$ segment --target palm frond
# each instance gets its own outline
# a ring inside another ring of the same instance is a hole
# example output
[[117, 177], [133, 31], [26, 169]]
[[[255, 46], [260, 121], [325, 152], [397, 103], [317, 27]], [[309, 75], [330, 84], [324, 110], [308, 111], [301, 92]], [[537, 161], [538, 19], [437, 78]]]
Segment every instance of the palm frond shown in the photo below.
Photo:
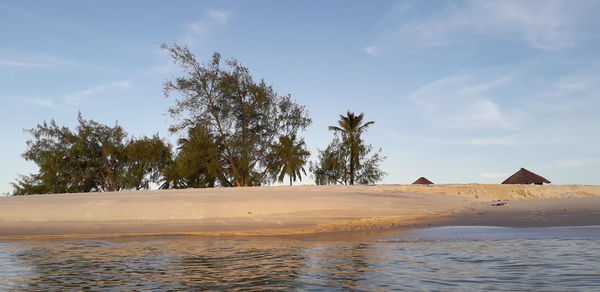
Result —
[[339, 127], [333, 126], [329, 126], [328, 129], [332, 131], [346, 132], [345, 131], [345, 130]]

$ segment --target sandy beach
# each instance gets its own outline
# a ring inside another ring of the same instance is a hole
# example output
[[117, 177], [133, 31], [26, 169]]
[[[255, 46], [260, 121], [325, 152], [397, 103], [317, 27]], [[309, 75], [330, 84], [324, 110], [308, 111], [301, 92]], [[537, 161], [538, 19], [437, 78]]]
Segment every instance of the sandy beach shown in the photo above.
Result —
[[0, 198], [0, 238], [148, 235], [155, 234], [239, 235], [293, 235], [353, 231], [383, 230], [437, 226], [468, 225], [511, 226], [567, 226], [600, 224], [600, 186], [565, 185], [561, 186], [513, 185], [440, 185], [424, 186], [402, 185], [348, 186], [295, 186], [170, 190], [125, 192], [18, 196]]

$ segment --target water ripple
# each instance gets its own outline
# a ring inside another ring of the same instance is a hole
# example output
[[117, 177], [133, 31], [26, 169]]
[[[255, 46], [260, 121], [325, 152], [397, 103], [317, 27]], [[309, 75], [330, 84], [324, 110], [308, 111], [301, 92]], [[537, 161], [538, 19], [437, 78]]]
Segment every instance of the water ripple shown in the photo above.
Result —
[[95, 240], [47, 240], [0, 242], [0, 290], [55, 290], [158, 291], [201, 290], [255, 291], [270, 290], [334, 291], [431, 290], [455, 291], [474, 290], [534, 290], [553, 291], [596, 290], [600, 285], [600, 241], [593, 237], [576, 239], [536, 237], [532, 239], [450, 240], [409, 240], [393, 238], [376, 242], [337, 242], [249, 238], [154, 237]]

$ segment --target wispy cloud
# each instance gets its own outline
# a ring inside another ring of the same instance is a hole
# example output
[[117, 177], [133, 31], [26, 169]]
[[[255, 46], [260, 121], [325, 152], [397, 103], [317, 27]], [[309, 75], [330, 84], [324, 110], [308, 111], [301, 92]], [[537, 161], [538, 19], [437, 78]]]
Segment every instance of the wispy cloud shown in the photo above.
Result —
[[34, 13], [1, 3], [0, 4], [0, 11], [4, 11], [17, 16], [28, 21], [32, 23], [36, 23], [40, 25], [40, 27], [51, 27], [59, 29], [66, 32], [71, 32], [87, 36], [94, 36], [91, 32], [84, 30], [81, 25], [75, 25], [68, 23], [64, 23], [63, 20], [54, 19], [50, 19], [46, 18]]
[[585, 33], [592, 30], [586, 21], [595, 17], [599, 10], [600, 6], [597, 1], [537, 0], [528, 1], [506, 0], [472, 0], [464, 2], [447, 2], [443, 8], [435, 10], [431, 15], [412, 17], [413, 13], [409, 14], [409, 8], [403, 1], [398, 5], [403, 9], [394, 9], [384, 19], [380, 35], [374, 39], [368, 47], [385, 45], [390, 46], [399, 46], [414, 45], [422, 47], [432, 47], [441, 46], [474, 35], [494, 38], [520, 41], [532, 48], [548, 51], [556, 51], [577, 45], [582, 40], [586, 38]]
[[66, 94], [60, 97], [60, 99], [64, 104], [69, 105], [75, 105], [80, 103], [88, 97], [111, 89], [126, 88], [130, 87], [131, 85], [129, 81], [115, 81], [117, 82], [112, 82], [104, 84], [90, 88]]
[[362, 50], [366, 53], [373, 56], [377, 55], [378, 51], [379, 53], [380, 48], [374, 45], [371, 45], [364, 47]]
[[60, 109], [68, 108], [79, 105], [88, 99], [96, 95], [113, 90], [129, 88], [132, 84], [128, 81], [117, 81], [103, 84], [89, 88], [68, 93], [56, 98], [49, 98], [30, 96], [7, 96], [7, 98], [16, 102], [43, 108]]
[[207, 11], [206, 16], [211, 20], [218, 24], [223, 25], [227, 23], [231, 16], [231, 13], [228, 11], [219, 10], [213, 9], [211, 9]]
[[513, 147], [527, 145], [552, 145], [569, 143], [570, 139], [566, 137], [562, 137], [554, 135], [545, 137], [531, 137], [530, 135], [523, 134], [519, 135], [506, 136], [494, 137], [486, 137], [474, 138], [462, 141], [460, 142], [463, 144], [475, 145], [484, 146], [509, 146]]
[[182, 40], [182, 42], [190, 46], [197, 46], [200, 42], [213, 35], [214, 32], [219, 28], [227, 24], [231, 17], [231, 12], [223, 10], [209, 9], [203, 16], [201, 20], [194, 22], [188, 24]]
[[48, 108], [55, 108], [57, 104], [53, 100], [45, 98], [34, 97], [22, 96], [8, 96], [8, 99], [11, 99], [20, 103], [32, 105], [37, 107]]
[[[561, 76], [554, 80], [551, 80], [546, 88], [542, 91], [540, 91], [540, 96], [547, 98], [565, 98], [572, 99], [575, 97], [584, 97], [592, 95], [592, 96], [597, 97], [600, 93], [600, 72], [595, 68], [592, 70], [587, 70], [583, 69], [576, 72], [571, 72]], [[598, 64], [592, 64], [591, 68], [600, 65]]]
[[518, 134], [503, 136], [496, 136], [476, 137], [464, 139], [443, 139], [420, 137], [421, 140], [438, 144], [461, 145], [486, 146], [496, 146], [515, 147], [533, 145], [553, 145], [570, 144], [583, 141], [583, 137], [572, 136], [566, 136], [556, 135], [556, 133], [544, 134], [534, 134], [526, 132], [522, 132]]
[[16, 52], [0, 51], [0, 68], [5, 67], [27, 69], [59, 68], [78, 67], [88, 67], [88, 65], [77, 61], [42, 53], [28, 53]]
[[[566, 70], [560, 74], [535, 73], [531, 68], [512, 69], [493, 68], [475, 69], [469, 74], [452, 75], [435, 80], [412, 91], [408, 98], [416, 107], [415, 115], [430, 125], [438, 137], [429, 141], [436, 143], [462, 145], [518, 147], [532, 146], [571, 145], [586, 143], [599, 143], [597, 134], [600, 115], [597, 110], [600, 106], [600, 70], [595, 62]], [[439, 130], [445, 131], [440, 136]]]
[[532, 78], [525, 76], [520, 76], [520, 87], [527, 88], [527, 92], [520, 93], [519, 106], [523, 114], [524, 123], [538, 129], [543, 128], [552, 129], [556, 133], [564, 132], [561, 136], [568, 136], [577, 133], [583, 134], [597, 132], [597, 127], [600, 117], [597, 110], [600, 106], [600, 72], [597, 62], [579, 66], [575, 71], [568, 71], [561, 75], [543, 78], [539, 76]]
[[424, 113], [424, 117], [436, 126], [451, 128], [499, 128], [506, 129], [514, 126], [505, 115], [498, 104], [488, 95], [489, 92], [503, 85], [508, 81], [508, 77], [502, 77], [494, 80], [482, 81], [470, 75], [456, 75], [436, 80], [417, 89], [410, 94], [409, 99], [413, 101]]
[[10, 67], [29, 68], [33, 68], [44, 67], [48, 64], [23, 61], [7, 60], [1, 60], [0, 58], [0, 67]]
[[[194, 49], [206, 42], [221, 28], [226, 25], [232, 17], [232, 13], [230, 11], [214, 9], [209, 9], [202, 15], [201, 19], [187, 24], [182, 36], [177, 41], [193, 49]], [[156, 54], [163, 60], [158, 64], [151, 67], [149, 71], [155, 74], [175, 73], [180, 71], [180, 69], [177, 65], [173, 63], [171, 59], [166, 57], [163, 51], [157, 49]]]

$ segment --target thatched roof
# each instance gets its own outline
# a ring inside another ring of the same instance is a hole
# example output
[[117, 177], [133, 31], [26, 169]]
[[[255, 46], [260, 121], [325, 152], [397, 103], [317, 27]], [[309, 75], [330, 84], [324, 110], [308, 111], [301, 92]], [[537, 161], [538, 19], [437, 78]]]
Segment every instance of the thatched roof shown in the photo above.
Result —
[[502, 184], [538, 184], [540, 185], [544, 183], [552, 183], [543, 177], [523, 168], [521, 168], [521, 169], [511, 176], [505, 180]]
[[414, 182], [411, 184], [432, 184], [434, 183], [424, 177], [421, 177]]

